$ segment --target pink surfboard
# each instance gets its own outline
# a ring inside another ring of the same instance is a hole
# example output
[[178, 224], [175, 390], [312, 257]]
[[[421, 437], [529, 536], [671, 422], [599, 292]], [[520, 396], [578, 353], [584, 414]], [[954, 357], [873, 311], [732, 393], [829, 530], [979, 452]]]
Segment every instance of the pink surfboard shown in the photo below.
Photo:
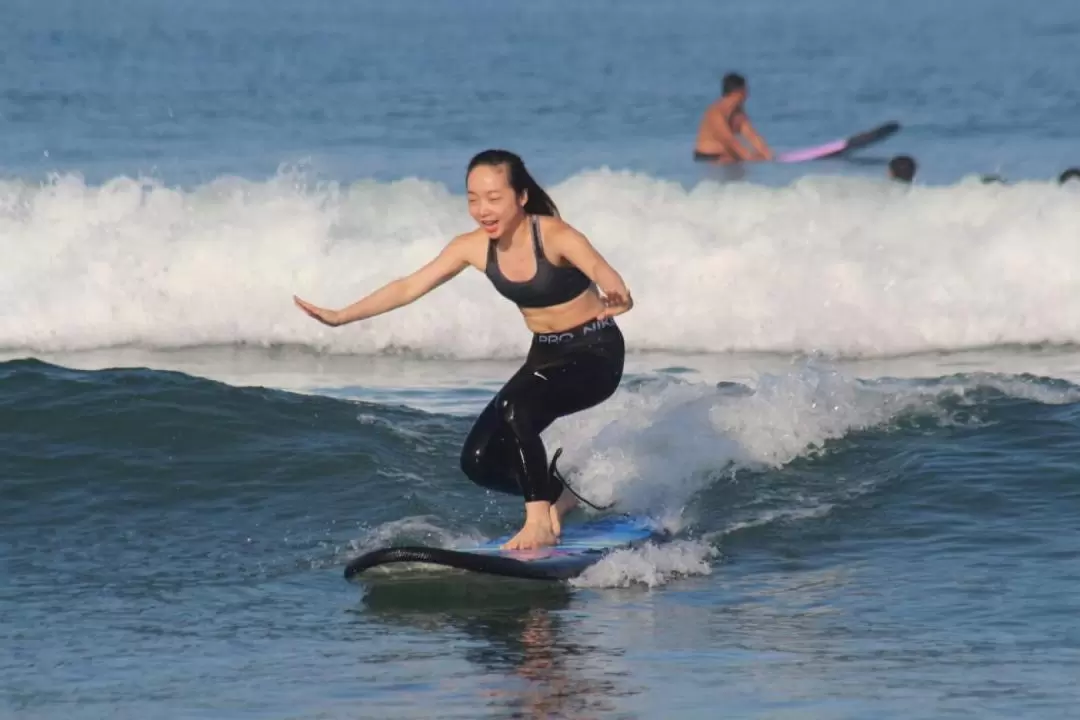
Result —
[[797, 163], [837, 156], [850, 151], [860, 149], [882, 141], [899, 131], [901, 125], [896, 122], [889, 122], [865, 132], [857, 134], [845, 139], [837, 140], [816, 146], [794, 150], [778, 154], [775, 158], [775, 162], [788, 163]]

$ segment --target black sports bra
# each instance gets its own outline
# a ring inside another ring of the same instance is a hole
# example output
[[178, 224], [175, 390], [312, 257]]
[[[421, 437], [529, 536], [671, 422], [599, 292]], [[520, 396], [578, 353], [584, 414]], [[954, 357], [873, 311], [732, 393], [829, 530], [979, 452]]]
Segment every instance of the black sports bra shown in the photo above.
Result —
[[577, 297], [591, 286], [591, 280], [576, 267], [560, 267], [549, 262], [544, 253], [541, 241], [538, 218], [530, 215], [533, 244], [536, 261], [536, 273], [531, 279], [523, 282], [515, 282], [507, 279], [502, 273], [498, 265], [496, 247], [497, 241], [493, 240], [489, 243], [485, 273], [499, 293], [523, 308], [549, 307], [567, 302]]

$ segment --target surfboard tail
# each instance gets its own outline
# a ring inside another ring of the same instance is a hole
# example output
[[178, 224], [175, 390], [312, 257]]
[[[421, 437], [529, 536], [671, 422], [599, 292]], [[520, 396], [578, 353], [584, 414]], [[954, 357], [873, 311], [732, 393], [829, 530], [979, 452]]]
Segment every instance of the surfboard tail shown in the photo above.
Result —
[[855, 150], [861, 149], [880, 142], [899, 132], [901, 126], [899, 122], [890, 121], [871, 129], [856, 134], [844, 139], [836, 140], [816, 146], [798, 149], [781, 153], [776, 156], [776, 161], [783, 163], [794, 163], [836, 157]]

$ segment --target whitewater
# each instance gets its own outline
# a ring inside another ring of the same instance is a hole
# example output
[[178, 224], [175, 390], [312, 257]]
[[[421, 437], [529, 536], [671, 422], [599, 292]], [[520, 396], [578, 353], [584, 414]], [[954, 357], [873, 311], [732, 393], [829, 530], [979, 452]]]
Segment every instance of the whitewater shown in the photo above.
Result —
[[[623, 275], [635, 298], [635, 309], [620, 320], [632, 351], [818, 353], [842, 357], [872, 357], [999, 346], [1080, 343], [1080, 296], [1075, 291], [1080, 263], [1080, 204], [1076, 188], [1032, 181], [1006, 186], [969, 180], [946, 187], [902, 187], [872, 178], [806, 177], [784, 187], [705, 181], [689, 186], [637, 173], [600, 169], [581, 172], [549, 188], [565, 219], [584, 233]], [[471, 270], [408, 307], [343, 329], [326, 329], [292, 308], [292, 295], [338, 308], [431, 260], [452, 237], [473, 227], [462, 196], [441, 183], [421, 180], [338, 182], [309, 180], [301, 171], [284, 170], [266, 181], [227, 177], [192, 187], [169, 186], [154, 179], [119, 177], [96, 187], [69, 173], [38, 184], [19, 179], [0, 181], [0, 300], [7, 310], [0, 318], [0, 350], [51, 352], [117, 347], [168, 349], [221, 345], [300, 346], [335, 354], [408, 353], [423, 357], [470, 359], [517, 357], [525, 351], [528, 335], [515, 308], [493, 296], [485, 278]]]

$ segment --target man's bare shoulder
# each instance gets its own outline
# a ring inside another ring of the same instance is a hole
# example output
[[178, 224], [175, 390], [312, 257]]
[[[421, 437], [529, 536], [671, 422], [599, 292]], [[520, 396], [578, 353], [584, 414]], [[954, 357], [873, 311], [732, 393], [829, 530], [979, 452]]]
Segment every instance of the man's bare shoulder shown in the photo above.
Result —
[[710, 114], [720, 114], [726, 116], [728, 113], [724, 98], [722, 97], [715, 100], [707, 106], [706, 112]]

